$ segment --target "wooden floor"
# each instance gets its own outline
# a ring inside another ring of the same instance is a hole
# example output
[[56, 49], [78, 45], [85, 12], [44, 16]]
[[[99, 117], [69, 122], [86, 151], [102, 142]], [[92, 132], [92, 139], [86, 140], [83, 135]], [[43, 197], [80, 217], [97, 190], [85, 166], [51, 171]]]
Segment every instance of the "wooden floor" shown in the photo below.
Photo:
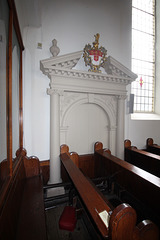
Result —
[[58, 224], [60, 216], [63, 210], [64, 206], [59, 206], [52, 209], [46, 211], [46, 215], [47, 229], [48, 240], [91, 240], [91, 238], [88, 233], [87, 229], [83, 222], [81, 218], [78, 218], [76, 226], [76, 228], [74, 231], [74, 232], [69, 233], [69, 232], [64, 230], [60, 230]]

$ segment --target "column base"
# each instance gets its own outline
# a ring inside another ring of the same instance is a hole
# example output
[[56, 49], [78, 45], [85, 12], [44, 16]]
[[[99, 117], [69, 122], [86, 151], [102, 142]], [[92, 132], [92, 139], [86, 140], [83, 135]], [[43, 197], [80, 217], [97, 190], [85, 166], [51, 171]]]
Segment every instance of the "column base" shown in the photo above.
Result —
[[65, 192], [64, 187], [55, 187], [57, 188], [52, 188], [47, 190], [47, 197], [51, 197], [65, 194]]

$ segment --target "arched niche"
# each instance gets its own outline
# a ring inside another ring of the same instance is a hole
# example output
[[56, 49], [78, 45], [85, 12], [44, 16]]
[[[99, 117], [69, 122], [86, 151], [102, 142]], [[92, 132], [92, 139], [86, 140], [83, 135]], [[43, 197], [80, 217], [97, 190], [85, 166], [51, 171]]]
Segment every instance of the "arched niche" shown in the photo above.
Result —
[[116, 131], [116, 104], [115, 100], [113, 96], [98, 95], [85, 93], [81, 94], [72, 93], [68, 93], [64, 98], [65, 107], [61, 106], [60, 131], [61, 136], [60, 137], [60, 142], [61, 144], [65, 143], [69, 146], [71, 151], [75, 151], [79, 153], [79, 154], [83, 154], [92, 153], [94, 148], [94, 144], [97, 140], [102, 142], [107, 148], [111, 149], [112, 153], [115, 154], [115, 145], [116, 144], [112, 145], [112, 139], [115, 138], [115, 133], [114, 128]]

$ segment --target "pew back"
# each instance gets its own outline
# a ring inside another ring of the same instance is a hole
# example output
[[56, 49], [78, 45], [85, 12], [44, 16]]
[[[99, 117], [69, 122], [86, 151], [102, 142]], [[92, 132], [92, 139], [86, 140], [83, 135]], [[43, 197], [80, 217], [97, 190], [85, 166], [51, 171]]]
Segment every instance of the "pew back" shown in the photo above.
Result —
[[19, 209], [21, 204], [21, 200], [23, 189], [24, 182], [25, 176], [25, 172], [24, 165], [23, 161], [20, 161], [17, 173], [13, 176], [12, 181], [10, 184], [10, 187], [7, 198], [6, 199], [3, 204], [5, 205], [1, 208], [0, 223], [0, 239], [15, 239], [16, 237], [16, 232], [18, 220], [19, 213]]
[[[133, 194], [139, 199], [154, 207], [156, 204], [156, 211], [158, 207], [159, 214], [160, 212], [160, 205], [158, 204], [159, 200], [160, 192], [160, 179], [157, 177], [141, 169], [114, 156], [107, 153], [102, 150], [99, 150], [95, 152], [95, 156], [96, 166], [95, 168], [97, 177], [102, 176], [114, 176], [117, 182], [126, 189]], [[155, 204], [152, 203], [154, 202]]]
[[146, 150], [151, 153], [158, 154], [156, 155], [160, 155], [160, 146], [157, 144], [155, 144], [152, 138], [148, 138], [146, 141]]
[[102, 150], [95, 151], [95, 172], [97, 177], [102, 176], [108, 176], [114, 178], [114, 181], [119, 184], [122, 188], [134, 197], [136, 201], [140, 202], [146, 211], [143, 215], [147, 216], [160, 227], [160, 207], [159, 203], [160, 189], [160, 178], [157, 177], [143, 170], [112, 155], [106, 152]]
[[14, 170], [13, 175], [9, 182], [8, 189], [2, 202], [1, 201], [0, 216], [0, 239], [7, 240], [13, 239], [17, 239], [44, 240], [46, 239], [46, 233], [45, 218], [43, 198], [43, 189], [42, 180], [40, 172], [39, 160], [35, 157], [30, 158], [23, 156], [18, 162]]
[[125, 140], [124, 144], [125, 148], [125, 161], [126, 161], [142, 169], [143, 169], [148, 172], [155, 175], [155, 176], [160, 177], [160, 156], [159, 156], [155, 154], [138, 149], [135, 146], [131, 146], [131, 141], [129, 140]]

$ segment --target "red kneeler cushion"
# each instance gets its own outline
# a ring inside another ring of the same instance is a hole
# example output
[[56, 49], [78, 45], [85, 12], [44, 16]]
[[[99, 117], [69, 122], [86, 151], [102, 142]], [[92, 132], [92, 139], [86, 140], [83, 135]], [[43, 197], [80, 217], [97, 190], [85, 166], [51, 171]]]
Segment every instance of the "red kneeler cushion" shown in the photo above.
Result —
[[70, 206], [65, 206], [65, 207], [59, 220], [59, 228], [64, 230], [73, 231], [74, 231], [76, 224], [76, 212], [74, 207]]

